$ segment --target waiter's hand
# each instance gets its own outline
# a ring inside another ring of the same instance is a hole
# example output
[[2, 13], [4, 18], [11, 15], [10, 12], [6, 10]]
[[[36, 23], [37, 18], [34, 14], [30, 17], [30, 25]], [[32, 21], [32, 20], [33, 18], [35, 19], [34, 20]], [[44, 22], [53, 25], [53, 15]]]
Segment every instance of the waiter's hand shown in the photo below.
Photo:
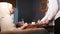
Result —
[[49, 21], [49, 20], [42, 21], [38, 20], [37, 23], [38, 24], [42, 26], [43, 25], [47, 25]]

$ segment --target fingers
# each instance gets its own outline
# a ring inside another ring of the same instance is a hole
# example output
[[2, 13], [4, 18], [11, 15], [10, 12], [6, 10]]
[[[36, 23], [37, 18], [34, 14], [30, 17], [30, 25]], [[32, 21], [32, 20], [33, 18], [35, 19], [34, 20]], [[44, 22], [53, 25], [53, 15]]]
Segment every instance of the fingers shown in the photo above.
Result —
[[25, 27], [29, 25], [26, 23], [22, 25]]
[[42, 25], [44, 22], [45, 24], [45, 22], [38, 20], [37, 24], [38, 24]]
[[49, 20], [47, 20], [46, 19], [45, 24], [48, 24], [49, 22]]
[[28, 24], [26, 23], [24, 24], [20, 27], [13, 30], [19, 31], [17, 30], [21, 30], [28, 26]]
[[29, 25], [26, 23], [24, 24], [19, 28], [23, 29]]
[[48, 24], [49, 20], [45, 20], [47, 21], [39, 21], [36, 23], [40, 25], [44, 25]]

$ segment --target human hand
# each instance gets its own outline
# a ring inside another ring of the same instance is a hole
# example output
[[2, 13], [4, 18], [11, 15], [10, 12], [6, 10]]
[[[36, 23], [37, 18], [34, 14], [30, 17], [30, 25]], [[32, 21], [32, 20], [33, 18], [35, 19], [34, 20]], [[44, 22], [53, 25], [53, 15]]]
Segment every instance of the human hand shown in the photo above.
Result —
[[24, 24], [20, 27], [14, 30], [21, 30], [28, 26], [28, 24], [26, 23]]
[[10, 15], [14, 14], [14, 9], [11, 9], [10, 11]]
[[23, 29], [29, 25], [26, 23], [24, 24], [19, 28]]
[[25, 25], [24, 23], [22, 27], [27, 27], [28, 25], [28, 23], [25, 23]]
[[49, 20], [42, 21], [38, 20], [37, 23], [37, 24], [42, 25], [47, 25], [49, 21]]

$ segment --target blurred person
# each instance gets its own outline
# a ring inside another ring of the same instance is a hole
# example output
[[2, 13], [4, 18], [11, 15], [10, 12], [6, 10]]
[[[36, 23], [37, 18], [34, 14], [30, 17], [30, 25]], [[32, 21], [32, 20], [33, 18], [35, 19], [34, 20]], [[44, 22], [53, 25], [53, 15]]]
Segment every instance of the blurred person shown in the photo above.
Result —
[[48, 1], [47, 5], [48, 9], [47, 12], [46, 12], [44, 17], [40, 20], [38, 20], [37, 24], [43, 25], [47, 25], [51, 19], [52, 20], [54, 17], [54, 21], [55, 20], [60, 17], [60, 0], [46, 0]]
[[21, 30], [29, 24], [26, 23], [21, 26], [22, 27], [16, 28], [16, 27], [14, 23], [13, 22], [13, 18], [11, 16], [14, 12], [13, 5], [11, 3], [5, 2], [0, 2], [0, 18], [1, 16], [0, 21], [1, 32], [6, 31], [12, 31], [17, 30]]

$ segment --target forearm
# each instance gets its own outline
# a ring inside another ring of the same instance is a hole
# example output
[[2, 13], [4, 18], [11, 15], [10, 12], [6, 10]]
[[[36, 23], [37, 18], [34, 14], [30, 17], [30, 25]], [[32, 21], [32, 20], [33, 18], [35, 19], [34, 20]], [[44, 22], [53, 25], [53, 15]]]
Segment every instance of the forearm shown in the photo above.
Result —
[[26, 23], [24, 24], [20, 27], [19, 27], [21, 30], [28, 26], [28, 24]]
[[56, 14], [58, 10], [58, 7], [57, 0], [49, 0], [48, 7], [48, 9], [45, 15], [45, 17], [40, 21], [45, 21], [46, 19], [51, 20]]

